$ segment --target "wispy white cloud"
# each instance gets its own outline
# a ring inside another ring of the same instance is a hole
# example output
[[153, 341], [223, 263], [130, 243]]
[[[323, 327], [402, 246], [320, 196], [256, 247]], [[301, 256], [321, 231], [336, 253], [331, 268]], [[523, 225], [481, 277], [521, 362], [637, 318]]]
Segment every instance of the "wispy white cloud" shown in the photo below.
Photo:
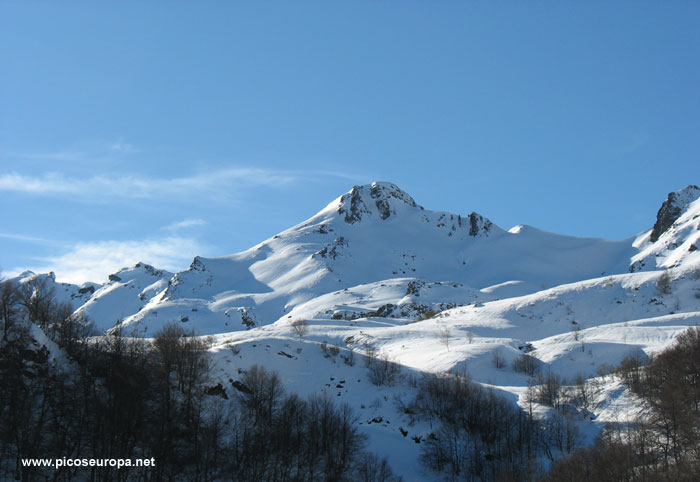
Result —
[[119, 140], [119, 141], [111, 143], [107, 146], [108, 150], [116, 153], [131, 154], [141, 152], [132, 144]]
[[77, 192], [79, 188], [77, 181], [68, 179], [59, 174], [50, 173], [40, 177], [25, 176], [17, 173], [11, 173], [0, 176], [0, 191], [11, 191], [38, 194], [43, 194], [47, 193], [56, 194], [69, 194]]
[[80, 150], [57, 150], [53, 151], [25, 151], [19, 152], [15, 151], [3, 153], [3, 158], [39, 161], [69, 161], [84, 160], [91, 156], [87, 152]]
[[121, 157], [141, 152], [142, 151], [133, 144], [127, 142], [120, 138], [116, 140], [101, 140], [80, 142], [70, 146], [52, 150], [6, 150], [0, 151], [0, 158], [39, 161], [93, 161], [107, 157], [112, 157], [116, 156]]
[[128, 175], [124, 176], [116, 176], [102, 175], [85, 178], [70, 177], [57, 173], [47, 173], [41, 176], [28, 176], [14, 172], [0, 176], [0, 191], [18, 192], [39, 195], [68, 195], [92, 198], [116, 197], [121, 198], [158, 198], [176, 195], [180, 196], [203, 195], [214, 197], [226, 196], [243, 187], [288, 184], [298, 181], [302, 178], [298, 173], [258, 168], [229, 168], [204, 172], [185, 177], [163, 178], [151, 178]]
[[[124, 267], [128, 267], [142, 261], [158, 268], [176, 272], [187, 267], [195, 255], [203, 253], [205, 247], [194, 239], [174, 236], [161, 239], [118, 241], [112, 240], [77, 244], [67, 251], [60, 255], [44, 259], [37, 266], [26, 269], [41, 273], [53, 271], [59, 281], [81, 284], [87, 281], [105, 282], [110, 274], [115, 272]], [[19, 274], [24, 268], [11, 270]]]
[[60, 245], [60, 243], [49, 239], [37, 237], [18, 234], [6, 233], [0, 233], [0, 238], [26, 242], [43, 245], [56, 246]]
[[194, 227], [199, 227], [204, 226], [208, 224], [204, 219], [194, 218], [190, 218], [175, 222], [170, 224], [164, 227], [165, 230], [172, 231], [177, 231]]

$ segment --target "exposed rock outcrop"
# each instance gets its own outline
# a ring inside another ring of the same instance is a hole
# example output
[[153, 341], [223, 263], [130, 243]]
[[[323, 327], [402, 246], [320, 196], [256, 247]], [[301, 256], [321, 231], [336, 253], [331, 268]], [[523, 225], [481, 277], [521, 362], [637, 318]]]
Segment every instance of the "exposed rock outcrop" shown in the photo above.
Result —
[[650, 236], [650, 242], [656, 242], [663, 233], [667, 231], [680, 216], [689, 203], [700, 197], [700, 187], [694, 185], [690, 185], [678, 191], [669, 193], [667, 200], [662, 205], [657, 214], [657, 219]]

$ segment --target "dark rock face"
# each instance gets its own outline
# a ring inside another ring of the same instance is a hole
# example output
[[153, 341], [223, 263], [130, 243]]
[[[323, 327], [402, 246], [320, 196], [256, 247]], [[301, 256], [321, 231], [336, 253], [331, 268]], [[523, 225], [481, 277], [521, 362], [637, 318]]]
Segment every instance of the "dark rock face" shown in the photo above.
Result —
[[681, 214], [681, 209], [673, 204], [673, 202], [675, 193], [670, 193], [668, 198], [662, 205], [657, 214], [657, 219], [652, 231], [650, 238], [651, 242], [656, 242], [663, 233], [667, 231]]
[[376, 200], [376, 205], [381, 219], [384, 220], [388, 218], [391, 214], [391, 210], [388, 201], [385, 199], [380, 199]]
[[424, 285], [424, 283], [417, 280], [413, 280], [415, 281], [409, 281], [407, 287], [405, 295], [407, 296], [411, 295], [415, 296], [419, 296], [420, 292], [420, 288]]
[[159, 277], [163, 275], [163, 271], [155, 268], [152, 266], [145, 263], [139, 262], [133, 267], [138, 268], [143, 268], [146, 273], [152, 276]]
[[193, 261], [190, 266], [190, 270], [197, 271], [206, 271], [206, 269], [200, 257], [196, 255]]
[[330, 243], [325, 246], [319, 251], [313, 254], [312, 258], [320, 257], [325, 258], [335, 259], [339, 255], [338, 248], [345, 247], [349, 245], [343, 236], [340, 236], [333, 241], [333, 243]]
[[254, 314], [250, 312], [247, 308], [239, 308], [242, 324], [248, 329], [253, 329], [256, 325], [256, 320]]
[[386, 201], [390, 198], [394, 198], [413, 208], [422, 208], [416, 204], [412, 197], [393, 184], [385, 184], [381, 185], [373, 182], [370, 195], [374, 199], [382, 199]]
[[339, 214], [345, 214], [344, 222], [351, 224], [360, 221], [362, 217], [362, 213], [370, 213], [363, 200], [361, 194], [361, 190], [360, 186], [354, 186], [349, 195], [350, 198], [349, 207], [344, 206], [346, 205], [348, 194], [344, 195], [341, 199], [341, 206], [338, 211]]
[[[470, 225], [469, 236], [477, 236], [482, 230], [484, 234], [488, 234], [491, 228], [492, 224], [490, 221], [484, 218], [477, 213], [473, 212], [469, 216], [469, 221]], [[461, 217], [458, 220], [461, 226]]]
[[92, 294], [95, 292], [95, 288], [92, 286], [84, 286], [79, 289], [78, 292], [81, 295], [88, 294]]
[[[663, 203], [657, 214], [657, 219], [650, 236], [651, 242], [656, 242], [663, 233], [667, 231], [680, 216], [684, 207], [681, 203], [677, 192], [671, 192], [668, 196], [667, 200]], [[689, 186], [684, 190], [700, 190], [697, 186]]]
[[470, 228], [469, 235], [471, 236], [475, 236], [477, 235], [479, 231], [477, 214], [475, 213], [471, 213], [469, 217], [470, 223]]
[[376, 183], [372, 185], [370, 193], [371, 198], [375, 199], [375, 203], [381, 219], [384, 220], [388, 218], [392, 213], [390, 205], [387, 198], [389, 196], [394, 196], [394, 193], [390, 191], [386, 193], [384, 188], [383, 188]]
[[411, 207], [421, 209], [409, 195], [401, 190], [395, 185], [388, 183], [372, 183], [372, 186], [355, 186], [349, 193], [342, 196], [338, 214], [345, 214], [344, 221], [350, 224], [361, 221], [363, 214], [373, 214], [370, 208], [373, 199], [376, 206], [380, 219], [385, 220], [396, 213], [390, 201], [392, 198], [401, 202]]
[[373, 316], [380, 317], [384, 318], [390, 315], [396, 307], [396, 305], [392, 304], [387, 304], [383, 305], [377, 309]]

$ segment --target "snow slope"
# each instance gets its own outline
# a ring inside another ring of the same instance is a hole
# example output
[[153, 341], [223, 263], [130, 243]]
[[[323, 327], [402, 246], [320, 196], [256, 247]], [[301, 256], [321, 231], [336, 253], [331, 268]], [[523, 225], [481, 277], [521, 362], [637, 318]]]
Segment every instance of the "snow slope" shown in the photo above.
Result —
[[689, 186], [681, 190], [670, 194], [657, 215], [657, 221], [653, 229], [638, 236], [634, 242], [634, 246], [641, 251], [632, 258], [631, 271], [676, 267], [684, 265], [697, 265], [700, 261], [700, 188], [696, 186]]
[[[651, 230], [620, 242], [552, 234], [526, 225], [504, 230], [479, 214], [460, 215], [426, 210], [392, 183], [377, 183], [353, 188], [311, 218], [243, 252], [218, 258], [195, 258], [190, 268], [174, 275], [142, 264], [117, 272], [105, 286], [55, 285], [76, 308], [106, 330], [118, 319], [137, 336], [151, 337], [166, 323], [175, 322], [213, 339], [214, 376], [230, 393], [241, 372], [256, 363], [279, 372], [289, 390], [304, 394], [324, 392], [353, 406], [372, 448], [407, 480], [431, 480], [418, 463], [421, 445], [412, 438], [424, 439], [434, 428], [404, 412], [401, 405], [416, 395], [412, 379], [424, 373], [463, 372], [525, 407], [530, 377], [513, 369], [512, 362], [526, 353], [535, 358], [541, 373], [556, 373], [570, 382], [580, 376], [596, 387], [592, 405], [580, 410], [578, 422], [590, 441], [605, 422], [628, 420], [641, 409], [621, 383], [605, 375], [629, 355], [644, 358], [669, 346], [680, 332], [700, 322], [700, 189], [692, 185], [668, 196]], [[394, 363], [399, 370], [393, 383], [375, 387], [364, 364], [367, 358]], [[307, 331], [300, 337], [289, 322], [307, 319]], [[546, 417], [548, 407], [536, 406], [536, 412]], [[22, 274], [21, 281], [38, 275]]]
[[[475, 295], [488, 299], [525, 294], [556, 285], [628, 270], [630, 257], [636, 253], [632, 239], [614, 242], [598, 239], [561, 236], [523, 225], [506, 232], [479, 214], [461, 215], [425, 210], [392, 183], [374, 183], [355, 188], [334, 201], [312, 218], [277, 235], [244, 252], [219, 258], [195, 258], [190, 268], [174, 275], [164, 293], [131, 314], [124, 313], [124, 324], [147, 336], [168, 321], [186, 319], [189, 326], [201, 334], [211, 334], [269, 324], [286, 316], [293, 310], [319, 296], [359, 286], [397, 278], [413, 278], [418, 281], [456, 283], [464, 287], [463, 293], [450, 295], [449, 303], [462, 304], [472, 302]], [[402, 297], [396, 297], [392, 303], [399, 303]]]
[[96, 328], [103, 331], [109, 329], [118, 321], [140, 310], [149, 302], [163, 293], [167, 287], [168, 281], [174, 274], [165, 271], [156, 269], [149, 265], [142, 263], [137, 263], [133, 268], [125, 268], [109, 276], [109, 282], [96, 290], [89, 300], [77, 309], [75, 313], [81, 313], [94, 323]]
[[8, 281], [24, 286], [31, 286], [34, 290], [39, 289], [40, 291], [53, 293], [55, 300], [60, 303], [69, 303], [74, 307], [80, 306], [88, 301], [95, 292], [101, 286], [96, 283], [85, 283], [79, 286], [73, 284], [56, 282], [56, 278], [55, 273], [37, 274], [31, 271], [25, 271]]

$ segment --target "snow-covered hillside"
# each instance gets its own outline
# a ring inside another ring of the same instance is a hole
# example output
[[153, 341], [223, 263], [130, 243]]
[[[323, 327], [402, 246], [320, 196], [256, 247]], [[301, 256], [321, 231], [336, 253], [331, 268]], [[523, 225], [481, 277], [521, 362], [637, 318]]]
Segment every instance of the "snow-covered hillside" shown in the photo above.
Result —
[[[266, 325], [289, 316], [290, 312], [320, 296], [386, 280], [411, 278], [420, 283], [446, 282], [462, 286], [444, 300], [437, 298], [425, 301], [430, 305], [438, 303], [468, 304], [477, 296], [486, 300], [530, 293], [564, 283], [628, 271], [630, 259], [637, 251], [632, 245], [632, 239], [617, 242], [557, 235], [521, 225], [507, 232], [477, 213], [462, 215], [424, 210], [406, 193], [390, 183], [375, 183], [355, 188], [332, 202], [314, 217], [273, 237], [244, 252], [219, 258], [195, 258], [190, 268], [174, 275], [163, 289], [143, 303], [133, 297], [129, 303], [116, 302], [116, 298], [95, 295], [89, 305], [89, 313], [100, 328], [111, 325], [118, 319], [146, 336], [168, 321], [179, 320], [203, 335]], [[404, 295], [385, 301], [398, 305]]]
[[700, 242], [700, 187], [692, 185], [675, 192], [671, 193], [658, 212], [657, 219], [653, 229], [638, 236], [633, 245], [640, 251], [632, 259], [631, 271], [675, 267], [700, 263], [700, 253], [698, 249]]
[[[392, 183], [358, 186], [330, 203], [315, 216], [243, 252], [218, 258], [195, 258], [189, 268], [174, 275], [143, 264], [115, 273], [106, 285], [57, 285], [53, 276], [45, 276], [58, 292], [104, 331], [118, 320], [133, 335], [151, 337], [168, 322], [175, 322], [202, 335], [211, 335], [216, 363], [214, 375], [229, 391], [241, 372], [256, 363], [278, 371], [289, 389], [302, 394], [324, 392], [349, 403], [358, 412], [372, 447], [408, 480], [423, 480], [427, 476], [417, 462], [421, 444], [404, 434], [426, 438], [432, 427], [414, 420], [398, 407], [413, 394], [410, 379], [423, 373], [465, 372], [480, 383], [494, 387], [525, 408], [532, 378], [512, 365], [525, 354], [533, 357], [540, 373], [555, 373], [567, 379], [598, 377], [596, 402], [587, 407], [578, 421], [589, 438], [607, 421], [622, 421], [639, 410], [623, 386], [603, 377], [625, 357], [643, 358], [670, 345], [678, 333], [700, 321], [700, 188], [692, 185], [668, 196], [649, 231], [620, 241], [564, 236], [521, 225], [506, 231], [477, 213], [463, 215], [425, 210]], [[362, 361], [366, 356], [389, 364], [398, 371], [396, 382], [378, 386], [373, 384]], [[306, 320], [303, 334], [294, 330], [291, 321]], [[36, 277], [33, 273], [23, 273], [21, 283]], [[547, 407], [536, 407], [544, 415]]]

